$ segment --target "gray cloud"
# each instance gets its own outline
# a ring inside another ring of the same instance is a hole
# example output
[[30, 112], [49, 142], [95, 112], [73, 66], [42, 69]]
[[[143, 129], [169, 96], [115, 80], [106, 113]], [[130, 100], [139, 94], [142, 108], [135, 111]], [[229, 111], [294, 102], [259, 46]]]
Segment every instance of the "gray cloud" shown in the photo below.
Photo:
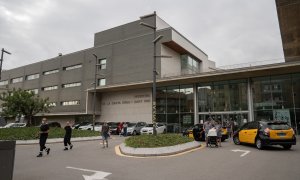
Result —
[[225, 0], [216, 0], [212, 1], [196, 0], [183, 1], [177, 0], [112, 0], [108, 1], [100, 0], [26, 0], [22, 1], [14, 0], [0, 2], [0, 48], [4, 48], [13, 53], [12, 55], [5, 55], [5, 60], [3, 64], [3, 69], [9, 69], [47, 59], [54, 57], [59, 53], [65, 54], [92, 47], [94, 33], [130, 22], [136, 20], [142, 15], [151, 13], [156, 10], [159, 16], [189, 39], [200, 48], [207, 53], [210, 59], [216, 61], [218, 66], [279, 58], [283, 58], [281, 40], [275, 3], [273, 0], [265, 1], [257, 0], [247, 1]]

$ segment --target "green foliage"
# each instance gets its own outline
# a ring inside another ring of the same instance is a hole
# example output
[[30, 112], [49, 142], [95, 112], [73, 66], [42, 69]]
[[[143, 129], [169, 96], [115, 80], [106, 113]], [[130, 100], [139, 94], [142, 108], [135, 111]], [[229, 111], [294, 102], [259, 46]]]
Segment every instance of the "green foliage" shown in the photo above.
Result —
[[[23, 128], [8, 128], [0, 129], [0, 140], [27, 140], [38, 139], [37, 136], [37, 135], [39, 131], [39, 127], [27, 127]], [[96, 136], [100, 136], [100, 134], [99, 132], [84, 130], [80, 130], [74, 129], [72, 132], [72, 137], [85, 137]], [[63, 138], [65, 133], [65, 130], [62, 128], [50, 128], [49, 134], [48, 138]]]
[[28, 124], [30, 125], [31, 123], [31, 118], [36, 114], [40, 112], [49, 112], [50, 107], [49, 106], [48, 98], [44, 99], [41, 98], [33, 93], [26, 90], [18, 89], [14, 89], [7, 92], [2, 93], [0, 97], [0, 99], [3, 103], [2, 104], [3, 110], [1, 114], [1, 116], [6, 117], [15, 117], [19, 115], [24, 115], [26, 119], [27, 117], [29, 120]]
[[193, 140], [185, 136], [183, 136], [179, 134], [160, 134], [156, 136], [150, 135], [133, 136], [125, 140], [126, 147], [127, 146], [135, 148], [149, 148], [160, 147], [171, 146], [185, 143], [193, 141]]

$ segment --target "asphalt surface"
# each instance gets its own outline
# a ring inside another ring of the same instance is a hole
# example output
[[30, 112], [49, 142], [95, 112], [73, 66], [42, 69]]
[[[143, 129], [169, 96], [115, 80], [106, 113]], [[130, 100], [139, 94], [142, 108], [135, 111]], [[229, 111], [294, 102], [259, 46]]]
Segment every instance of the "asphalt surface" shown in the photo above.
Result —
[[[230, 141], [222, 143], [222, 147], [216, 148], [203, 147], [187, 153], [169, 157], [160, 157], [136, 158], [116, 155], [115, 147], [124, 141], [124, 137], [114, 137], [110, 142], [109, 148], [103, 149], [99, 141], [74, 142], [74, 149], [63, 152], [63, 144], [56, 143], [47, 145], [51, 150], [49, 155], [45, 155], [41, 158], [36, 157], [39, 149], [38, 145], [17, 145], [16, 152], [14, 174], [14, 180], [76, 180], [93, 179], [89, 176], [99, 177], [109, 180], [178, 180], [186, 179], [191, 180], [218, 180], [222, 179], [237, 180], [265, 180], [269, 179], [276, 180], [300, 180], [300, 174], [299, 168], [300, 158], [300, 145], [298, 140], [297, 145], [293, 146], [291, 150], [284, 150], [280, 147], [271, 147], [264, 150], [257, 150], [254, 146], [235, 145]], [[250, 151], [245, 156], [241, 157], [244, 152], [234, 152], [231, 150], [241, 150]], [[93, 170], [98, 171], [107, 172], [107, 174], [99, 172], [97, 175]]]

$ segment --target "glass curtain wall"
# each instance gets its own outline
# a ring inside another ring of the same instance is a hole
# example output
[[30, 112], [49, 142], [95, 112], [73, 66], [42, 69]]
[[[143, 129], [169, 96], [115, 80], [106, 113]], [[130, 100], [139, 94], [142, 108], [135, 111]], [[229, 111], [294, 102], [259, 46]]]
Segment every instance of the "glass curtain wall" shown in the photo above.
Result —
[[294, 122], [294, 127], [296, 128], [297, 126], [297, 133], [300, 134], [300, 82], [300, 74], [293, 74], [292, 77], [292, 83], [293, 89], [292, 96], [294, 104], [294, 110], [292, 114], [291, 113], [292, 125]]
[[167, 127], [167, 132], [180, 132], [182, 127], [188, 127], [194, 124], [194, 94], [192, 85], [182, 85], [180, 86], [175, 86], [163, 87], [157, 88], [157, 121], [159, 122], [166, 123]]
[[216, 82], [205, 84], [199, 84], [198, 87], [198, 108], [199, 112], [211, 112], [234, 111], [246, 111], [248, 110], [247, 99], [247, 84], [246, 80], [242, 80], [244, 81], [228, 81]]
[[289, 123], [293, 127], [299, 126], [299, 112], [300, 102], [298, 97], [297, 99], [297, 93], [299, 97], [300, 87], [299, 86], [300, 78], [300, 74], [292, 74], [290, 75], [274, 76], [258, 78], [253, 78], [253, 82], [252, 87], [253, 94], [254, 116], [254, 120], [276, 120], [285, 121]]
[[248, 112], [247, 91], [247, 80], [236, 80], [232, 81], [225, 81], [206, 83], [199, 84], [197, 88], [198, 90], [198, 105], [199, 119], [201, 124], [210, 117], [216, 120], [220, 120], [224, 124], [230, 120], [235, 122], [237, 126], [242, 125], [245, 121], [248, 122], [248, 115], [247, 110]]

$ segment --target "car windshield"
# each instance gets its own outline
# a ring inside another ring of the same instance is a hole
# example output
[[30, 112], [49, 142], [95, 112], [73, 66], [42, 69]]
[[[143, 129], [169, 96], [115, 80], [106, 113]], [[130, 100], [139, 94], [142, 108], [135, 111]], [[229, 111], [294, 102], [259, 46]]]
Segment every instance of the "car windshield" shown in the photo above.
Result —
[[5, 127], [9, 127], [13, 125], [15, 123], [10, 123], [4, 126]]
[[118, 123], [116, 122], [111, 122], [107, 123], [109, 125], [107, 126], [113, 127], [117, 127], [118, 125]]
[[136, 125], [136, 123], [130, 123], [129, 122], [128, 127], [132, 127]]
[[148, 124], [144, 127], [153, 127], [153, 124]]
[[287, 130], [291, 128], [288, 124], [284, 123], [268, 123], [268, 127], [273, 130]]
[[95, 122], [95, 126], [99, 126], [105, 124], [102, 122]]
[[88, 125], [90, 123], [88, 122], [84, 122], [80, 123], [80, 126]]

